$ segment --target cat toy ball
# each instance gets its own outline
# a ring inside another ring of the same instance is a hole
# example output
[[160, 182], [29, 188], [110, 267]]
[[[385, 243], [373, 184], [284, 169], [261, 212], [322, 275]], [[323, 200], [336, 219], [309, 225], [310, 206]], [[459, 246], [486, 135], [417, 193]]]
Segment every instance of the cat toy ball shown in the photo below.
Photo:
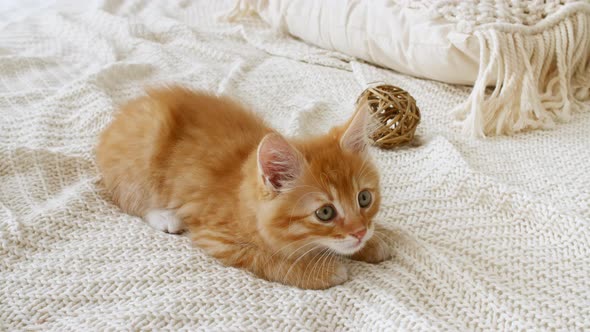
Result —
[[384, 149], [391, 149], [413, 141], [415, 131], [420, 121], [420, 112], [415, 100], [409, 93], [399, 87], [383, 84], [372, 86], [363, 91], [357, 100], [357, 105], [366, 98], [369, 110], [378, 122], [377, 127], [368, 134], [373, 144]]

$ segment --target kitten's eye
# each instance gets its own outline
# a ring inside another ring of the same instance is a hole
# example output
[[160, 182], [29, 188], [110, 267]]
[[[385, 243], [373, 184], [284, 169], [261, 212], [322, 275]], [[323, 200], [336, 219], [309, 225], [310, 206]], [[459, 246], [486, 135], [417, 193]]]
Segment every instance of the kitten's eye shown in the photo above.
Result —
[[316, 217], [321, 221], [326, 222], [330, 221], [336, 216], [336, 212], [333, 206], [329, 205], [325, 205], [317, 210], [315, 212]]
[[371, 193], [367, 190], [362, 190], [358, 195], [358, 201], [361, 208], [365, 208], [369, 206], [370, 205], [372, 201], [372, 197]]

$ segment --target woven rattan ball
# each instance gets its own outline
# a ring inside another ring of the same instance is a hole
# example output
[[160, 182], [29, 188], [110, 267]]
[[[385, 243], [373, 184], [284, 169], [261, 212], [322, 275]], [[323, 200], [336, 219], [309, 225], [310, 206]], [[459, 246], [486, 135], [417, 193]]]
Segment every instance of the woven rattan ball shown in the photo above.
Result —
[[395, 86], [389, 85], [376, 85], [366, 89], [357, 100], [357, 107], [361, 100], [366, 99], [369, 110], [377, 120], [378, 125], [368, 134], [373, 144], [381, 148], [388, 149], [394, 148], [412, 141], [414, 137], [415, 131], [420, 121], [420, 112], [415, 100], [409, 93]]

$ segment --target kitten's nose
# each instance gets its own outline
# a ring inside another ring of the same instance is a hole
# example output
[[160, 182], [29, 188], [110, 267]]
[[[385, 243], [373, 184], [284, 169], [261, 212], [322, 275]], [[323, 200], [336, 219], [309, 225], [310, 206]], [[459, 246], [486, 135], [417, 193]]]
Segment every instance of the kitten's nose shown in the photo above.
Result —
[[351, 233], [352, 236], [356, 238], [360, 241], [365, 235], [367, 233], [367, 229], [366, 228], [362, 228], [362, 229], [353, 233]]

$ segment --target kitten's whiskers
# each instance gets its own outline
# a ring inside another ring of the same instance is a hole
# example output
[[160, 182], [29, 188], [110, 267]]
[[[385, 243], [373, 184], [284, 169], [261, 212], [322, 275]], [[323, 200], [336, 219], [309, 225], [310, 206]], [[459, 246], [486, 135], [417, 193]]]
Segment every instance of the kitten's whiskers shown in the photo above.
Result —
[[[300, 260], [307, 255], [307, 254], [316, 249], [317, 248], [313, 247], [295, 260], [290, 266], [286, 273], [283, 277], [283, 279], [286, 283], [286, 279], [289, 274], [293, 268], [297, 263]], [[285, 260], [288, 261], [288, 258]], [[303, 247], [306, 245], [302, 246]], [[305, 274], [305, 271], [304, 272]]]
[[308, 240], [305, 238], [304, 238], [291, 242], [288, 244], [275, 251], [275, 252], [268, 257], [271, 258], [273, 257], [281, 251], [286, 249], [286, 248], [301, 242]]

